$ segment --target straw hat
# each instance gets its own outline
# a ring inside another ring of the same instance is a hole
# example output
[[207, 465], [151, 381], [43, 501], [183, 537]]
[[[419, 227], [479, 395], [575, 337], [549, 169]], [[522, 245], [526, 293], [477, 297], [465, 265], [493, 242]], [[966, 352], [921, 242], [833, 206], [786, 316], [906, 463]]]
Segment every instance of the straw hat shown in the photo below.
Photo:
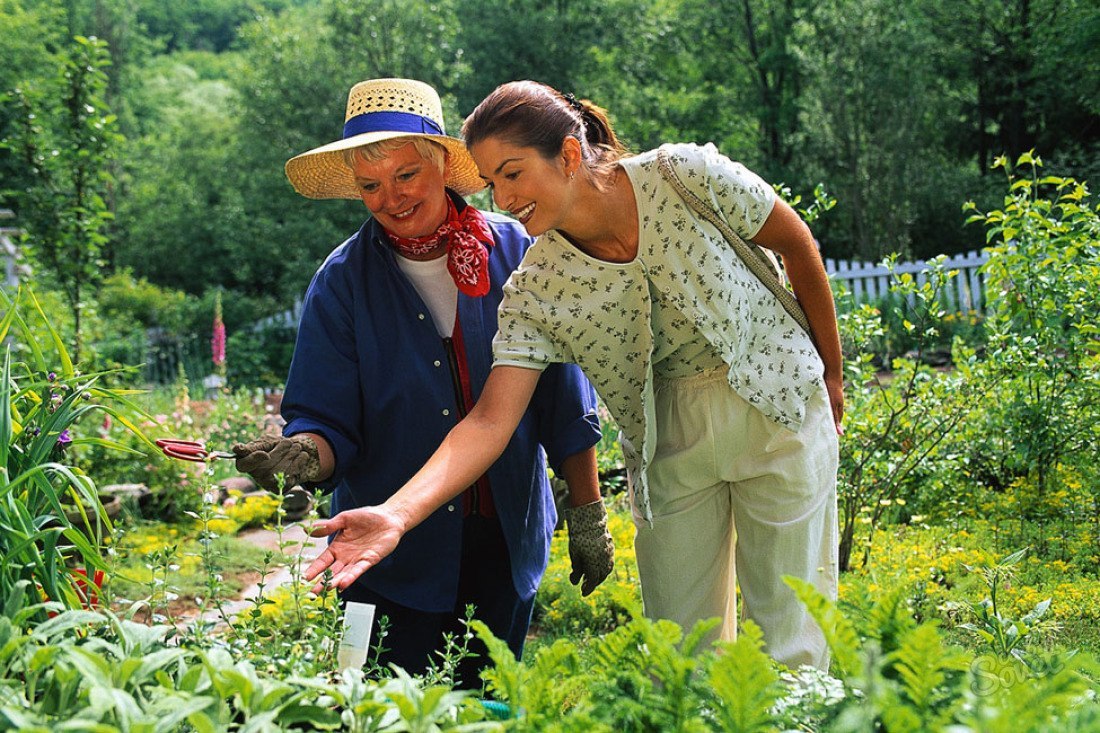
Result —
[[383, 140], [402, 137], [424, 137], [439, 143], [448, 150], [449, 172], [444, 184], [463, 197], [485, 187], [477, 167], [462, 141], [446, 135], [440, 99], [434, 89], [425, 83], [413, 80], [391, 78], [364, 81], [357, 84], [349, 91], [343, 138], [294, 157], [285, 164], [286, 174], [297, 192], [307, 197], [321, 199], [336, 198], [359, 199], [360, 195], [351, 170], [344, 162], [343, 151]]

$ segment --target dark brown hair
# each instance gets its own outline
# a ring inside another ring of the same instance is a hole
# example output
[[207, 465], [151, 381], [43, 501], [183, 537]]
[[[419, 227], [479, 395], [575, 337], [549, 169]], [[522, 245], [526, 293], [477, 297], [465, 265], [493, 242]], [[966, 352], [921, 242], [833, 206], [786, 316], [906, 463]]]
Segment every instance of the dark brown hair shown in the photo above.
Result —
[[547, 160], [560, 154], [565, 138], [572, 136], [580, 142], [582, 151], [582, 172], [599, 188], [617, 162], [629, 153], [614, 133], [606, 111], [588, 100], [578, 100], [569, 95], [564, 95], [550, 86], [535, 81], [515, 81], [499, 86], [475, 108], [463, 125], [462, 133], [468, 147], [490, 137], [500, 137], [517, 146], [534, 148]]

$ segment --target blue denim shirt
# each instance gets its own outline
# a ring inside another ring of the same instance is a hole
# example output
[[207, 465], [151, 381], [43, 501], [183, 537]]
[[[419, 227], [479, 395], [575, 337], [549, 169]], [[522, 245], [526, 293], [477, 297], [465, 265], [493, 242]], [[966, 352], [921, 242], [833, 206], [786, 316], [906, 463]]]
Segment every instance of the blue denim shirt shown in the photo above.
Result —
[[[426, 304], [395, 263], [395, 256], [376, 221], [368, 219], [359, 232], [334, 250], [319, 269], [307, 290], [293, 358], [282, 404], [286, 435], [312, 431], [325, 437], [335, 453], [335, 472], [324, 488], [334, 487], [333, 512], [382, 503], [419, 470], [457, 422], [459, 413], [445, 349]], [[546, 566], [556, 513], [545, 467], [594, 445], [600, 438], [594, 391], [576, 365], [555, 365], [544, 372], [531, 404], [504, 453], [488, 472], [494, 502], [509, 550], [515, 589], [524, 600], [533, 596]], [[457, 596], [463, 516], [461, 498], [454, 499], [407, 533], [393, 553], [359, 579], [367, 587], [402, 605], [433, 613], [452, 610]], [[520, 224], [506, 217], [485, 213], [496, 242], [489, 259], [491, 291], [481, 299], [458, 294], [458, 308], [473, 396], [476, 401], [492, 366], [491, 341], [497, 329], [497, 310], [504, 284], [532, 242]]]

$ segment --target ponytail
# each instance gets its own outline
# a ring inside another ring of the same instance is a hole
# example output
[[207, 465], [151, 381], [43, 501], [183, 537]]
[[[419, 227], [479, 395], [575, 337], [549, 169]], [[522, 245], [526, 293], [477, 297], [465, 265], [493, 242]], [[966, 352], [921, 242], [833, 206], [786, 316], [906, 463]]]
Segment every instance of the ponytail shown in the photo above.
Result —
[[544, 158], [551, 159], [559, 154], [566, 137], [575, 137], [582, 145], [582, 173], [599, 189], [620, 160], [629, 154], [615, 134], [606, 111], [589, 100], [578, 100], [571, 94], [563, 94], [545, 84], [531, 81], [518, 81], [501, 85], [476, 107], [463, 125], [462, 132], [467, 145], [472, 146], [489, 137], [500, 137], [517, 146], [535, 148]]

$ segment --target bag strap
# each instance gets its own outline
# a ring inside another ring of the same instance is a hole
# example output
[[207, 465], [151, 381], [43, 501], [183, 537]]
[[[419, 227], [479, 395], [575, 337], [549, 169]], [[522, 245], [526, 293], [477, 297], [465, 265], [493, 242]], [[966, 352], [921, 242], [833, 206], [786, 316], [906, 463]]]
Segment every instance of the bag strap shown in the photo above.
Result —
[[784, 285], [778, 272], [777, 265], [770, 260], [766, 251], [758, 245], [748, 243], [735, 232], [726, 221], [715, 210], [687, 188], [676, 174], [667, 151], [659, 150], [657, 154], [658, 169], [662, 175], [697, 214], [717, 228], [721, 232], [736, 254], [755, 276], [773, 293], [790, 316], [812, 337], [809, 323], [797, 299]]

